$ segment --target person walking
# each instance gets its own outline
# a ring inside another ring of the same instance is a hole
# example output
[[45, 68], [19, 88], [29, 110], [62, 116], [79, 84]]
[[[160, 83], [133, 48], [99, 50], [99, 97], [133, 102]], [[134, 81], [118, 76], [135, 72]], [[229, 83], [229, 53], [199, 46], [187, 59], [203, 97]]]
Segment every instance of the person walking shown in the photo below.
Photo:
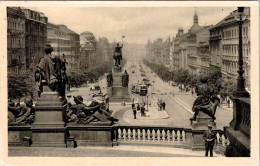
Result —
[[137, 105], [137, 111], [140, 111], [140, 106], [138, 102]]
[[135, 104], [132, 104], [132, 108], [134, 117], [134, 119], [136, 119], [136, 115], [137, 111], [136, 112]]
[[203, 137], [203, 138], [205, 141], [205, 156], [208, 156], [208, 151], [210, 151], [210, 157], [213, 157], [213, 151], [214, 143], [216, 138], [216, 134], [212, 131], [212, 126], [210, 123], [208, 126], [208, 130], [205, 131]]
[[165, 110], [166, 104], [163, 100], [162, 105], [162, 109]]
[[145, 107], [144, 103], [141, 107], [141, 116], [144, 116], [145, 109], [144, 105]]

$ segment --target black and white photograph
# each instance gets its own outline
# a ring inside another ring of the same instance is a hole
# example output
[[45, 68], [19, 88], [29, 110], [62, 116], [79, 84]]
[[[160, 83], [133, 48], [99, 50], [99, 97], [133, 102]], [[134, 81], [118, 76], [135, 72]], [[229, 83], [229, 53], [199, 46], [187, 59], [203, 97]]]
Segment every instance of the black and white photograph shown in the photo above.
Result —
[[[259, 110], [258, 106], [259, 94], [259, 86], [258, 3], [250, 2], [208, 2], [204, 4], [197, 2], [170, 2], [144, 2], [134, 7], [134, 2], [46, 2], [33, 2], [1, 3], [1, 39], [4, 43], [1, 47], [1, 61], [5, 64], [1, 66], [1, 106], [1, 148], [3, 153], [0, 160], [5, 165], [24, 165], [23, 160], [33, 165], [37, 164], [29, 158], [34, 157], [42, 163], [51, 164], [46, 158], [64, 159], [63, 164], [84, 164], [80, 161], [91, 157], [91, 161], [87, 165], [101, 164], [106, 165], [127, 164], [129, 160], [132, 165], [159, 164], [178, 165], [178, 162], [199, 164], [206, 160], [209, 166], [227, 160], [231, 164], [239, 164], [240, 159], [247, 164], [257, 164], [259, 155]], [[134, 156], [135, 164], [130, 160]]]

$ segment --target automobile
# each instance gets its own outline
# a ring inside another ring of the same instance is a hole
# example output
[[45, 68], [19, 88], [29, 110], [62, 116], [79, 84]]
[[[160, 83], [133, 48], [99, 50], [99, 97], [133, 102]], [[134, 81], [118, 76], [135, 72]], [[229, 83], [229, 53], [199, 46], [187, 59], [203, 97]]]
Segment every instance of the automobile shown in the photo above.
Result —
[[90, 90], [94, 91], [97, 90], [101, 90], [100, 86], [99, 85], [95, 85], [91, 87]]
[[145, 73], [141, 73], [141, 77], [146, 77], [146, 74]]
[[178, 86], [178, 84], [174, 82], [171, 82], [171, 85], [174, 86]]
[[148, 85], [148, 86], [151, 85], [150, 82], [151, 81], [147, 78], [145, 78], [142, 80], [143, 84]]

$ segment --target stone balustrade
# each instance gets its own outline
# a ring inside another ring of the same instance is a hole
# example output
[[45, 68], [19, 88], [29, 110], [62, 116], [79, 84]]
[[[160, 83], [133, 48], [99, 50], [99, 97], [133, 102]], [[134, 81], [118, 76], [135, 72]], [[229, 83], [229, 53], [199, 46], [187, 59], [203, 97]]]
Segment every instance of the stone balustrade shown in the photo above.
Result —
[[[115, 129], [117, 137], [117, 141], [119, 145], [122, 144], [134, 144], [132, 145], [141, 144], [148, 145], [165, 146], [169, 146], [183, 148], [191, 148], [193, 139], [192, 136], [192, 129], [190, 128], [168, 127], [154, 127], [148, 126], [150, 127], [140, 126], [118, 126]], [[224, 155], [225, 148], [229, 143], [229, 141], [222, 130], [213, 130], [216, 132], [216, 136], [217, 138], [215, 144], [215, 151], [218, 153], [223, 153]]]

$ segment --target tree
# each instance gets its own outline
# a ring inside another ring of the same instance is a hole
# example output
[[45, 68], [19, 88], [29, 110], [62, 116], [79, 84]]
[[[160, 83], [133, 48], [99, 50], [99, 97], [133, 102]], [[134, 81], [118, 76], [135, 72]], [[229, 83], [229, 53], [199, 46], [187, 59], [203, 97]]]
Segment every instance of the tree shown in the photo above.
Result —
[[31, 74], [27, 73], [26, 74], [14, 75], [8, 75], [8, 98], [13, 99], [19, 99], [25, 96], [31, 96], [32, 98], [34, 97], [36, 93], [36, 89], [35, 85], [34, 78]]

